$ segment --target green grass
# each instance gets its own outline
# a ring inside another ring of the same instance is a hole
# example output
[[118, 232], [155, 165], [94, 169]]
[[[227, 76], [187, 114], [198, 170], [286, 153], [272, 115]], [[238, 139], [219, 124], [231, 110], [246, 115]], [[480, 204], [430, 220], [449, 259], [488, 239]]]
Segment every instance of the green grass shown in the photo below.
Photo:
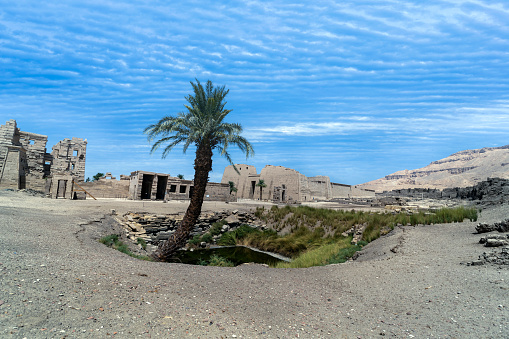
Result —
[[119, 239], [118, 235], [114, 234], [113, 234], [101, 238], [99, 241], [107, 246], [117, 250], [134, 258], [148, 261], [152, 261], [151, 257], [146, 256], [138, 255], [130, 251], [127, 245], [121, 241]]
[[147, 245], [146, 241], [142, 238], [137, 238], [137, 244], [141, 245], [141, 246], [145, 251], [147, 246]]
[[223, 226], [227, 224], [227, 221], [223, 220], [213, 223], [209, 230], [210, 234], [214, 236], [214, 235], [218, 235], [221, 234], [222, 228]]
[[229, 260], [224, 258], [217, 255], [213, 255], [210, 259], [208, 265], [209, 266], [229, 267], [233, 267], [235, 266], [234, 263]]
[[[272, 224], [275, 230], [280, 230], [285, 227], [291, 231], [282, 237], [275, 232], [251, 232], [242, 237], [233, 237], [237, 244], [251, 246], [263, 250], [279, 253], [294, 259], [291, 263], [279, 263], [276, 267], [307, 267], [345, 262], [366, 244], [389, 232], [398, 224], [407, 225], [448, 223], [453, 222], [461, 222], [466, 219], [477, 221], [477, 209], [461, 207], [456, 208], [440, 209], [433, 212], [403, 213], [384, 213], [345, 211], [337, 211], [326, 209], [317, 209], [306, 206], [293, 207], [287, 206], [280, 208], [273, 205], [269, 211], [258, 207], [254, 214], [266, 222]], [[362, 224], [366, 225], [361, 242], [356, 245], [351, 244], [351, 238], [346, 238], [340, 235], [353, 226]]]
[[204, 266], [210, 266], [229, 267], [235, 267], [234, 263], [227, 259], [217, 255], [212, 255], [208, 261], [203, 259], [199, 259], [199, 265]]
[[[346, 238], [330, 243], [321, 245], [302, 253], [290, 262], [279, 262], [275, 267], [282, 268], [303, 268], [315, 266], [320, 266], [328, 264], [346, 261], [347, 258], [345, 253], [341, 252], [341, 251], [349, 248], [348, 257], [351, 257], [358, 249], [350, 245], [351, 238]], [[338, 257], [345, 258], [341, 261], [338, 259], [334, 260], [332, 259]]]

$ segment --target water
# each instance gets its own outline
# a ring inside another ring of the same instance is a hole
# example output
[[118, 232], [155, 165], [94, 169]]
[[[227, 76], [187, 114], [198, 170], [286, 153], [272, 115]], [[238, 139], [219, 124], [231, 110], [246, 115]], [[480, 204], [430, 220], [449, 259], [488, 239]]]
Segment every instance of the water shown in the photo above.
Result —
[[206, 249], [199, 249], [191, 251], [178, 251], [174, 257], [170, 262], [198, 265], [204, 261], [208, 262], [211, 256], [216, 255], [224, 258], [234, 263], [235, 266], [245, 263], [257, 263], [271, 265], [275, 264], [281, 261], [289, 261], [288, 259], [281, 256], [273, 255], [242, 246], [229, 246], [225, 247], [222, 247]]

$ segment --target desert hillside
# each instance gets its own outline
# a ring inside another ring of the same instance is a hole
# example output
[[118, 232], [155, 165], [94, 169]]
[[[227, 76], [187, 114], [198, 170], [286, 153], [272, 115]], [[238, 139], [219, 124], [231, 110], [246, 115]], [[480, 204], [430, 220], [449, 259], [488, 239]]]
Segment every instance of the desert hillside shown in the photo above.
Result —
[[475, 185], [477, 183], [493, 177], [509, 179], [509, 145], [499, 147], [460, 151], [445, 158], [434, 162], [423, 168], [412, 170], [402, 170], [373, 181], [365, 183], [358, 186], [364, 189], [372, 189], [378, 192], [389, 191], [397, 189], [412, 188], [436, 188], [441, 189], [455, 187], [466, 187]]

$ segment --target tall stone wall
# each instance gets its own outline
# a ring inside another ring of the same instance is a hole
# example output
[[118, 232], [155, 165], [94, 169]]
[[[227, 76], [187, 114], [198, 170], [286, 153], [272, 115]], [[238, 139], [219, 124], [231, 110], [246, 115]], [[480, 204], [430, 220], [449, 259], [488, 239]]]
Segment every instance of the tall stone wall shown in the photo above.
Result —
[[302, 195], [302, 201], [322, 200], [326, 200], [332, 198], [332, 190], [331, 183], [329, 177], [325, 176], [317, 176], [313, 177], [305, 178], [308, 180], [304, 180], [303, 185], [305, 184], [308, 188], [305, 192], [303, 189], [301, 193]]
[[28, 171], [28, 167], [26, 151], [20, 142], [19, 130], [15, 120], [10, 120], [6, 122], [6, 124], [0, 126], [0, 187], [14, 189], [21, 189], [26, 187], [26, 175]]
[[331, 186], [332, 186], [332, 194], [333, 198], [351, 198], [351, 186], [342, 184], [333, 183]]
[[46, 185], [46, 179], [50, 174], [50, 163], [46, 164], [46, 146], [48, 137], [44, 135], [20, 131], [19, 136], [20, 143], [26, 151], [28, 170], [26, 174], [26, 186], [31, 189], [44, 192]]
[[[260, 179], [263, 179], [267, 187], [262, 189], [262, 200], [289, 201], [301, 201], [300, 192], [301, 181], [305, 180], [305, 176], [295, 170], [281, 166], [266, 165], [260, 172]], [[258, 194], [254, 196], [255, 199], [259, 199], [259, 192], [260, 188], [256, 187]], [[274, 195], [274, 191], [279, 191], [281, 194]]]
[[234, 182], [237, 192], [233, 192], [234, 197], [250, 199], [253, 199], [255, 192], [253, 192], [252, 181], [258, 182], [259, 176], [255, 167], [250, 165], [242, 164], [236, 164], [238, 174], [232, 166], [227, 166], [224, 171], [223, 176], [221, 183], [225, 184], [229, 184], [229, 180], [230, 181]]
[[74, 137], [71, 139], [66, 138], [52, 147], [51, 160], [52, 158], [51, 171], [54, 173], [69, 173], [79, 181], [84, 181], [85, 175], [86, 147], [88, 140]]

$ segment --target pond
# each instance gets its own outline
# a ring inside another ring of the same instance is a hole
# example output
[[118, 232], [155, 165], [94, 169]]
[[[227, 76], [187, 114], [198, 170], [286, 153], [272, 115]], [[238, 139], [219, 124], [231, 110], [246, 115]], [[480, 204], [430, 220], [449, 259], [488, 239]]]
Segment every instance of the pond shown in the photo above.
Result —
[[171, 262], [198, 265], [202, 262], [208, 262], [211, 256], [216, 255], [224, 258], [234, 263], [235, 266], [247, 263], [257, 263], [271, 265], [275, 264], [281, 261], [289, 261], [289, 259], [279, 255], [257, 250], [243, 246], [228, 246], [224, 247], [220, 247], [205, 249], [199, 249], [183, 251], [178, 251], [170, 261]]

